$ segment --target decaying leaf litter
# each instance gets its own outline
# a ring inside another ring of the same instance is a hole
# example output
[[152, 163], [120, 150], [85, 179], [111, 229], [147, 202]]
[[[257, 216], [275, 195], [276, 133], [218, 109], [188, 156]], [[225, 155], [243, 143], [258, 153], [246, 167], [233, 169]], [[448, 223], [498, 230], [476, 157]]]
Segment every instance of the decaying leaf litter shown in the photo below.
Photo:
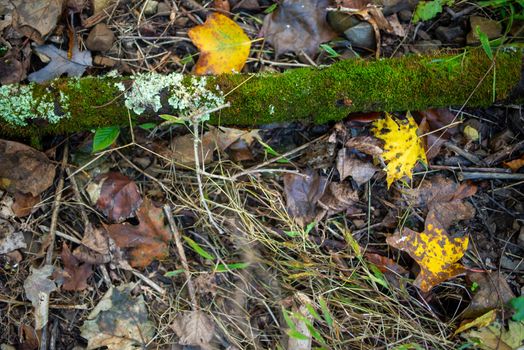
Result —
[[[93, 135], [86, 133], [43, 141], [46, 154], [13, 141], [1, 141], [0, 197], [2, 270], [0, 289], [2, 344], [36, 349], [40, 343], [59, 348], [171, 348], [173, 344], [211, 349], [228, 348], [413, 348], [518, 348], [522, 343], [522, 270], [524, 233], [522, 222], [522, 118], [519, 109], [494, 107], [487, 110], [451, 109], [404, 113], [355, 115], [336, 125], [275, 125], [252, 131], [210, 127], [186, 128], [176, 116], [164, 118], [168, 123], [152, 132], [146, 127], [120, 130], [106, 145], [131, 145], [93, 155]], [[425, 20], [429, 10], [400, 2], [384, 2], [378, 12], [366, 1], [312, 2], [284, 1], [271, 12], [272, 1], [241, 1], [211, 3], [138, 1], [125, 4], [97, 1], [89, 6], [77, 1], [26, 4], [12, 11], [11, 3], [2, 8], [3, 22], [16, 18], [2, 30], [11, 46], [0, 70], [2, 81], [15, 82], [38, 73], [45, 81], [58, 74], [100, 74], [114, 68], [125, 74], [144, 71], [213, 73], [244, 70], [250, 72], [281, 70], [304, 65], [320, 65], [356, 55], [390, 55], [472, 44], [480, 38], [469, 26], [481, 22], [488, 38], [496, 38], [503, 31], [476, 9], [441, 1], [438, 20], [412, 23], [415, 16]], [[198, 25], [205, 23], [222, 38], [219, 42], [201, 37], [208, 44], [198, 45]], [[53, 45], [53, 54], [30, 60], [30, 40], [35, 45]], [[238, 45], [232, 61], [213, 54]], [[56, 9], [65, 4], [74, 24]], [[50, 21], [34, 21], [47, 8]], [[65, 23], [66, 32], [57, 32], [56, 23]], [[92, 54], [93, 62], [77, 57]], [[64, 158], [64, 143], [71, 154]], [[213, 59], [204, 59], [206, 49]], [[223, 38], [233, 34], [231, 43]], [[79, 45], [66, 45], [79, 39]]]

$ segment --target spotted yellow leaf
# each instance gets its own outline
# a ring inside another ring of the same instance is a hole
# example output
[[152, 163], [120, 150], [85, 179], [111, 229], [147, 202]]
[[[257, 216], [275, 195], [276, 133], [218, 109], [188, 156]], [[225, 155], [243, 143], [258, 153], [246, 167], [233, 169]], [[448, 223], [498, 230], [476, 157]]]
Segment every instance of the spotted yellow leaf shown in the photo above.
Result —
[[437, 219], [434, 211], [430, 211], [426, 219], [424, 232], [416, 232], [408, 228], [403, 228], [401, 232], [387, 238], [386, 240], [389, 245], [406, 252], [417, 262], [420, 267], [420, 272], [414, 282], [415, 286], [419, 287], [422, 291], [426, 292], [440, 283], [465, 272], [465, 268], [457, 262], [461, 259], [468, 247], [468, 237], [454, 238], [450, 238], [446, 231], [442, 227]]
[[388, 189], [394, 181], [401, 179], [404, 175], [412, 179], [412, 171], [418, 160], [427, 163], [426, 156], [422, 142], [417, 133], [418, 126], [408, 111], [405, 121], [401, 121], [393, 117], [387, 113], [385, 119], [380, 119], [374, 122], [373, 132], [375, 136], [385, 142], [383, 157], [387, 164], [386, 168]]
[[251, 43], [250, 39], [239, 25], [227, 17], [219, 13], [212, 13], [208, 17], [203, 25], [199, 25], [190, 29], [188, 34], [192, 41], [200, 51], [200, 56], [196, 64], [194, 73], [198, 75], [231, 73], [240, 71], [245, 64], [249, 55]]

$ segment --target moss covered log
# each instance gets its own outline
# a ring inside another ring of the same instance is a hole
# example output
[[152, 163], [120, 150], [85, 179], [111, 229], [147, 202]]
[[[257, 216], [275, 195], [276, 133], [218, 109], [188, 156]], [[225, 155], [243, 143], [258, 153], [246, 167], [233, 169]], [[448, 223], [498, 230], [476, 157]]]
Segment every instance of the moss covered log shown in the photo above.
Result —
[[224, 125], [250, 126], [298, 119], [318, 123], [342, 119], [352, 112], [421, 110], [433, 107], [459, 106], [467, 102], [468, 106], [484, 107], [491, 105], [494, 91], [497, 100], [506, 100], [521, 78], [522, 56], [521, 51], [497, 53], [495, 70], [490, 69], [492, 63], [481, 50], [475, 49], [458, 54], [437, 54], [430, 56], [411, 56], [373, 61], [365, 60], [345, 60], [324, 68], [304, 68], [289, 70], [283, 73], [264, 73], [253, 75], [223, 75], [215, 77], [197, 77], [174, 73], [167, 75], [148, 73], [125, 78], [113, 75], [94, 77], [57, 79], [46, 84], [10, 85], [0, 87], [0, 135], [11, 137], [28, 137], [73, 132], [111, 125], [129, 125], [129, 115], [137, 122], [154, 120], [160, 114], [188, 116], [196, 110], [204, 111], [228, 102], [231, 106], [209, 116], [212, 123]]

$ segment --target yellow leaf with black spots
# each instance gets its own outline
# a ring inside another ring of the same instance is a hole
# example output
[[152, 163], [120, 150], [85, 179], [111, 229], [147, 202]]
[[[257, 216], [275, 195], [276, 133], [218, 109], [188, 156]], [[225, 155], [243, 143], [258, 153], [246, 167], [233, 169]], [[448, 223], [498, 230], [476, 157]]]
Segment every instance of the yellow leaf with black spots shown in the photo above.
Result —
[[465, 268], [458, 262], [463, 256], [468, 246], [468, 237], [451, 238], [441, 226], [435, 215], [435, 211], [430, 211], [426, 219], [424, 232], [419, 233], [408, 228], [403, 228], [401, 232], [387, 238], [386, 240], [389, 245], [406, 252], [415, 260], [420, 267], [420, 272], [414, 282], [415, 286], [419, 287], [422, 291], [427, 292], [432, 288], [442, 282], [455, 277], [465, 272]]
[[401, 179], [404, 175], [412, 179], [412, 171], [418, 160], [427, 163], [426, 156], [421, 138], [417, 135], [418, 125], [408, 111], [405, 122], [395, 118], [390, 114], [386, 112], [386, 118], [374, 121], [374, 126], [372, 130], [375, 136], [385, 142], [383, 157], [387, 165], [385, 169], [387, 175], [387, 181], [388, 189], [394, 181]]

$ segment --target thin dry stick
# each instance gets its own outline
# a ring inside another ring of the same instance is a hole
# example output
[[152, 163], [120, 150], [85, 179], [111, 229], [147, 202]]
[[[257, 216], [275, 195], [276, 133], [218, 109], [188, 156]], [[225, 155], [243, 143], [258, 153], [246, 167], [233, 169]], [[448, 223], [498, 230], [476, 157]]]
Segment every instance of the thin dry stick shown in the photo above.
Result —
[[172, 209], [167, 203], [163, 208], [169, 224], [171, 230], [174, 238], [176, 247], [182, 264], [187, 282], [188, 290], [192, 305], [193, 310], [199, 309], [198, 303], [194, 286], [191, 277], [187, 260], [183, 246], [181, 240], [180, 234], [172, 216]]
[[[55, 196], [53, 204], [53, 210], [51, 218], [51, 222], [49, 232], [50, 241], [45, 260], [45, 265], [51, 265], [52, 263], [53, 254], [58, 216], [64, 184], [64, 172], [67, 166], [68, 152], [68, 144], [66, 143], [64, 148], [64, 152], [61, 165], [58, 184], [55, 192]], [[48, 336], [47, 325], [43, 325], [39, 349], [42, 350], [46, 350], [47, 348]], [[49, 304], [49, 298], [43, 298], [42, 303], [38, 308], [42, 310], [46, 310], [44, 314], [48, 314]]]

